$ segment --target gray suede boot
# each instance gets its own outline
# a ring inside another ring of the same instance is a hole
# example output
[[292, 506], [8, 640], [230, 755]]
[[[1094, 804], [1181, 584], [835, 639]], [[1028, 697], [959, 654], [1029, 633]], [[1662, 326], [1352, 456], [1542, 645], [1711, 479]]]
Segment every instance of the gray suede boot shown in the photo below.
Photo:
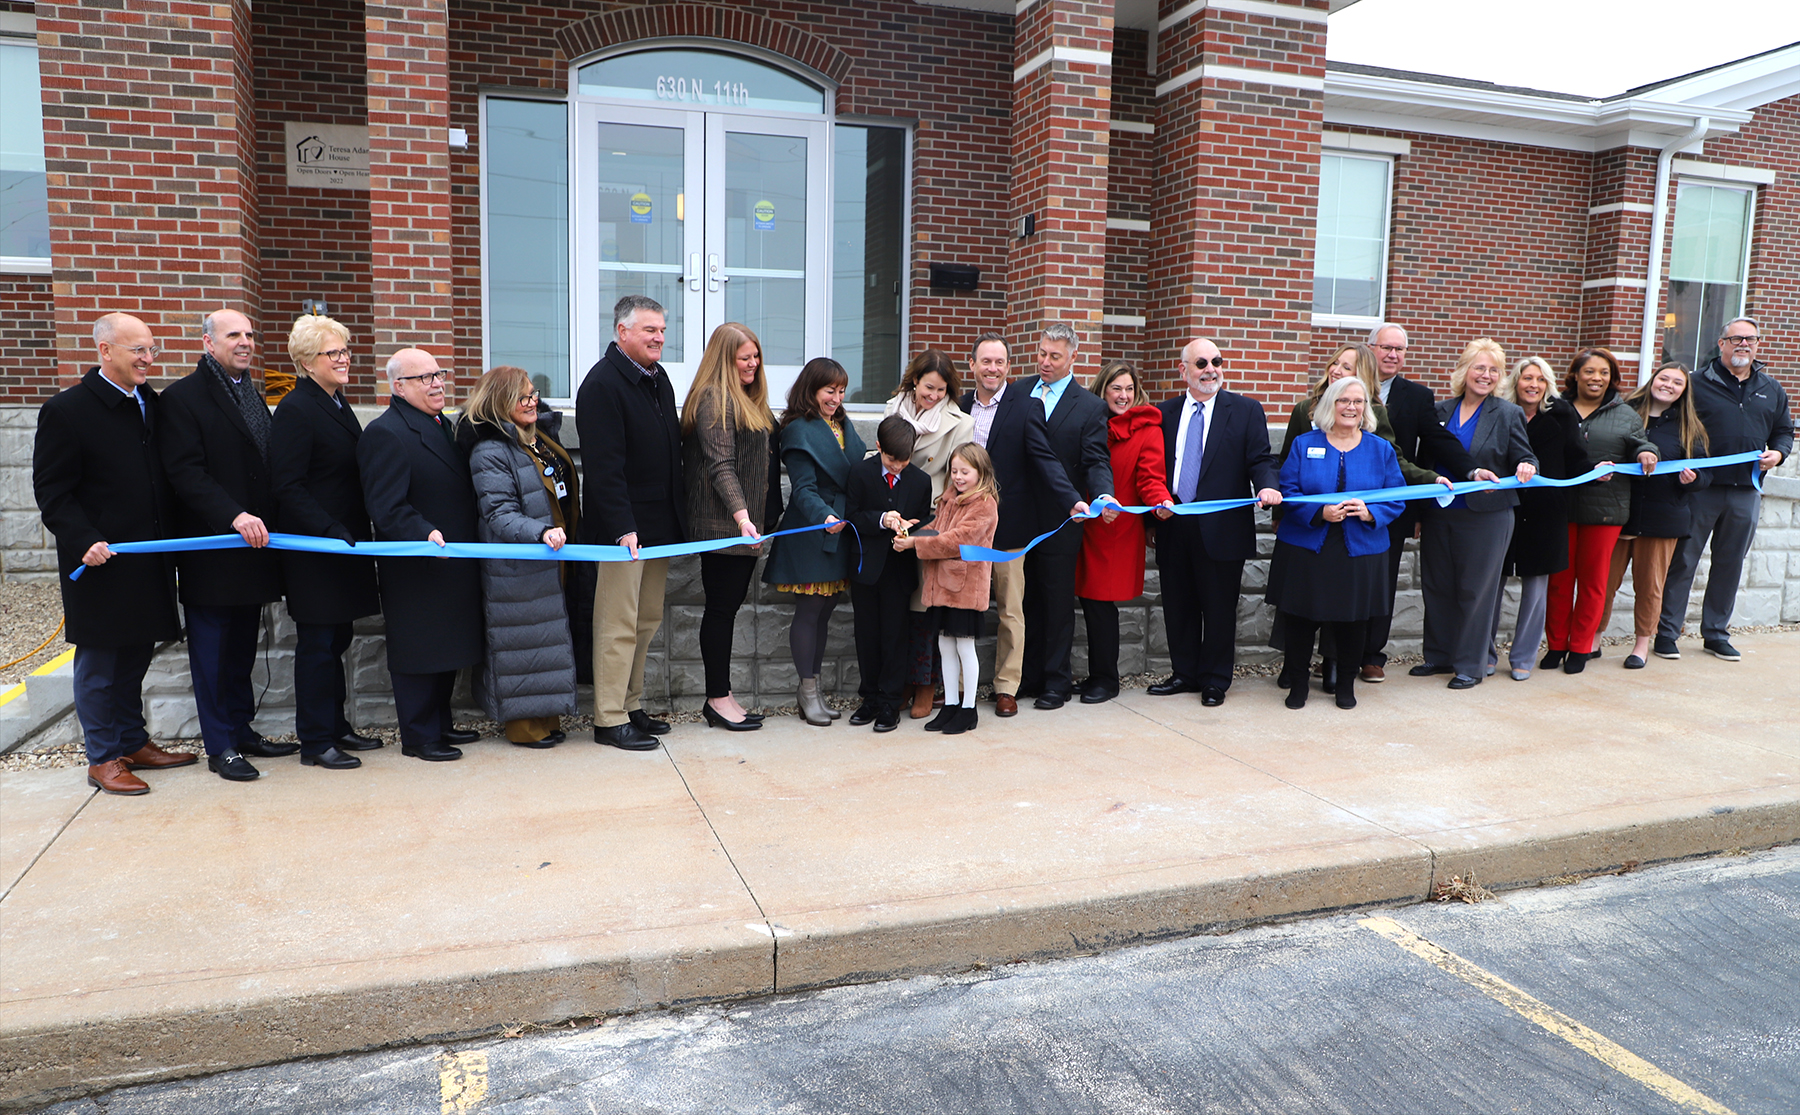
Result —
[[807, 723], [817, 726], [829, 726], [834, 719], [820, 697], [817, 677], [804, 677], [799, 680], [799, 687], [797, 695], [797, 706]]

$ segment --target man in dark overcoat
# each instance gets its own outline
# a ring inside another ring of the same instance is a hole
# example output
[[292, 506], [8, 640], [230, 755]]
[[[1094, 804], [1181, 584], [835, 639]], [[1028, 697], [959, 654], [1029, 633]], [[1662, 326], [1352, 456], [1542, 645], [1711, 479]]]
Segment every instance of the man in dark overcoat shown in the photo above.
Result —
[[276, 757], [295, 753], [297, 744], [271, 744], [250, 726], [255, 708], [252, 678], [263, 606], [281, 598], [280, 571], [276, 552], [266, 549], [274, 502], [268, 458], [270, 414], [259, 385], [250, 372], [256, 354], [256, 333], [244, 314], [222, 308], [202, 318], [203, 353], [195, 370], [163, 392], [166, 420], [159, 447], [174, 495], [177, 535], [188, 537], [238, 533], [252, 548], [180, 553], [180, 597], [185, 609], [190, 672], [209, 768], [228, 781], [253, 781], [261, 774], [244, 756]]
[[[431, 353], [411, 347], [397, 352], [385, 366], [391, 393], [389, 408], [366, 427], [356, 449], [365, 502], [378, 541], [477, 542], [477, 504], [468, 462], [442, 412], [446, 404], [445, 373]], [[386, 631], [386, 649], [404, 755], [432, 762], [460, 759], [456, 742], [472, 742], [476, 734], [453, 729], [451, 705], [457, 670], [480, 663], [484, 652], [479, 568], [473, 559], [379, 558], [378, 577]]]
[[645, 296], [626, 296], [614, 308], [615, 340], [583, 380], [577, 395], [576, 416], [584, 474], [581, 528], [584, 543], [626, 546], [634, 561], [600, 563], [595, 597], [593, 655], [596, 742], [632, 751], [657, 748], [656, 735], [668, 730], [668, 722], [652, 718], [641, 708], [646, 654], [662, 620], [669, 559], [635, 560], [640, 547], [677, 543], [686, 540], [686, 502], [678, 418], [672, 385], [659, 363], [667, 322], [662, 305]]
[[[33, 457], [33, 488], [44, 526], [55, 536], [67, 641], [74, 645], [74, 701], [88, 759], [88, 783], [110, 794], [147, 794], [149, 787], [133, 771], [191, 764], [196, 757], [168, 753], [149, 741], [142, 705], [142, 683], [157, 643], [180, 638], [173, 557], [163, 554], [112, 554], [108, 542], [152, 540], [172, 534], [170, 495], [155, 443], [162, 417], [162, 400], [145, 384], [158, 352], [151, 330], [140, 320], [125, 314], [108, 314], [94, 325], [100, 364], [41, 407]], [[78, 582], [68, 578], [75, 569], [84, 569]]]

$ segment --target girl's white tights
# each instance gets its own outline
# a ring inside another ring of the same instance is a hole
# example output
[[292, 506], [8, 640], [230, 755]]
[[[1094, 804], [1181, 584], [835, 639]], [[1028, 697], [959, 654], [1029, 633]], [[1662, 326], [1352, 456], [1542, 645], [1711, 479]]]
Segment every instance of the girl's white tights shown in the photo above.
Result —
[[945, 704], [950, 705], [958, 703], [958, 692], [962, 708], [974, 708], [976, 704], [975, 692], [978, 684], [979, 668], [974, 639], [954, 637], [940, 634], [938, 639], [945, 689]]

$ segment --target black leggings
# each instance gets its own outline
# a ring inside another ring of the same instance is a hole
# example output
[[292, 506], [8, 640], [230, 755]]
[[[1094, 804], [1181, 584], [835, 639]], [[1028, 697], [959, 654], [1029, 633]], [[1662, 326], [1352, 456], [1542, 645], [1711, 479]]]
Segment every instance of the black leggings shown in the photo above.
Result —
[[790, 631], [790, 648], [798, 675], [802, 678], [816, 678], [821, 670], [831, 615], [837, 603], [836, 597], [810, 594], [796, 594], [794, 619]]
[[711, 699], [727, 697], [731, 694], [730, 673], [735, 617], [744, 602], [757, 559], [754, 555], [709, 554], [700, 556], [701, 576], [705, 605], [699, 629], [699, 644], [704, 667], [707, 696]]
[[1102, 682], [1116, 689], [1120, 683], [1118, 666], [1121, 640], [1118, 602], [1086, 598], [1079, 598], [1084, 617], [1088, 641], [1088, 678], [1090, 682]]
[[1352, 693], [1369, 627], [1369, 620], [1325, 623], [1282, 612], [1287, 636], [1283, 669], [1293, 686], [1304, 688], [1309, 684], [1310, 665], [1315, 637], [1321, 628], [1328, 628], [1336, 640], [1337, 690], [1341, 696]]

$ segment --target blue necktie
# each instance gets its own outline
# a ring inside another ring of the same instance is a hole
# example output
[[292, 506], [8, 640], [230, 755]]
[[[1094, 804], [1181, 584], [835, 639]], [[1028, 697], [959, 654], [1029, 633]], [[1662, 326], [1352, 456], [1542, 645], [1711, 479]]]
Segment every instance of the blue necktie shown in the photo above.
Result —
[[1205, 424], [1205, 411], [1203, 406], [1195, 402], [1195, 412], [1190, 424], [1178, 475], [1176, 493], [1178, 501], [1183, 503], [1192, 502], [1195, 498], [1203, 448]]

